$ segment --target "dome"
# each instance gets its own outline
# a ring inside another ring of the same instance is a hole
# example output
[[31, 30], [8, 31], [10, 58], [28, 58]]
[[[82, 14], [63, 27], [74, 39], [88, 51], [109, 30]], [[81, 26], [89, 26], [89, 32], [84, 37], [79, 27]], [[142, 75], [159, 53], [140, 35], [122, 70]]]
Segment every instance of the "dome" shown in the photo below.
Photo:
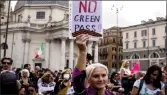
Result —
[[15, 9], [16, 10], [26, 5], [27, 4], [31, 4], [29, 5], [34, 4], [56, 4], [67, 7], [69, 6], [69, 1], [57, 0], [18, 0], [16, 4]]

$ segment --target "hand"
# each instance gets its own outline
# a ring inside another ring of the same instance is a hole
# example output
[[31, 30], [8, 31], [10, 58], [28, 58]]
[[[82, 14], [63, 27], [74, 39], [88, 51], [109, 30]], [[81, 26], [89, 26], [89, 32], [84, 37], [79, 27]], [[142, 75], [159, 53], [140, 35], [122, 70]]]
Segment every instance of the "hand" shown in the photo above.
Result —
[[86, 52], [86, 44], [89, 38], [89, 35], [87, 34], [80, 34], [82, 35], [78, 35], [76, 38], [76, 43], [78, 46], [80, 52]]
[[25, 93], [25, 88], [21, 88], [20, 93], [19, 91], [19, 95], [24, 95]]
[[65, 82], [64, 83], [65, 86], [69, 86], [69, 81]]
[[23, 83], [23, 84], [28, 86], [30, 84], [28, 83]]
[[110, 89], [115, 85], [111, 83], [110, 83], [108, 84], [107, 85], [108, 89]]

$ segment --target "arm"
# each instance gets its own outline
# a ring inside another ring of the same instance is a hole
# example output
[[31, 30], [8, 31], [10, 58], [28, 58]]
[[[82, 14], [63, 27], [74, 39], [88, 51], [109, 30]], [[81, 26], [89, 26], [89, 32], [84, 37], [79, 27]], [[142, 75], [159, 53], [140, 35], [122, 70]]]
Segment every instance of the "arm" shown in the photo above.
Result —
[[78, 46], [79, 52], [78, 63], [77, 61], [76, 69], [77, 67], [80, 71], [85, 70], [86, 66], [86, 57], [87, 53], [86, 50], [87, 52], [86, 48], [86, 44], [89, 38], [89, 36], [84, 34], [82, 35], [80, 35], [76, 37], [76, 42]]
[[138, 88], [137, 87], [133, 87], [131, 94], [132, 95], [138, 95]]
[[139, 94], [138, 91], [139, 93], [140, 84], [142, 89], [142, 86], [140, 82], [142, 81], [140, 80], [136, 80], [133, 86], [133, 88], [131, 94], [132, 95], [138, 95]]
[[[161, 90], [161, 94], [164, 95], [165, 95], [165, 88], [164, 86]], [[167, 94], [167, 93], [166, 92], [166, 94]]]
[[125, 73], [123, 69], [122, 68], [120, 74], [121, 80], [123, 78]]
[[88, 36], [88, 35], [83, 34], [78, 36], [77, 35], [76, 42], [78, 46], [79, 52], [79, 54], [78, 61], [76, 66], [74, 70], [73, 69], [72, 78], [72, 85], [76, 93], [83, 93], [85, 88], [84, 83], [86, 75], [85, 69], [86, 67], [86, 57], [87, 53], [86, 50], [87, 52], [86, 47], [86, 42], [87, 42], [89, 37]]
[[120, 88], [122, 86], [112, 86], [112, 88]]

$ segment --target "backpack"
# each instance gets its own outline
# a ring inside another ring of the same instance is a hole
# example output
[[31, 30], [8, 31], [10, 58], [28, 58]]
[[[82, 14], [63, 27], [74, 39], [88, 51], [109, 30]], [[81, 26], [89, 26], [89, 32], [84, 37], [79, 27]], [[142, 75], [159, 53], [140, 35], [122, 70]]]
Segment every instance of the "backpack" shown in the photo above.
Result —
[[1, 73], [0, 78], [0, 82], [1, 86], [0, 91], [1, 89], [1, 95], [8, 95], [6, 94], [10, 95], [12, 94], [13, 95], [18, 95], [19, 91], [19, 89], [17, 83], [17, 75], [16, 77], [15, 73], [8, 71], [10, 72], [7, 72]]
[[139, 95], [140, 92], [142, 88], [144, 81], [142, 78], [140, 81], [138, 92], [138, 95]]

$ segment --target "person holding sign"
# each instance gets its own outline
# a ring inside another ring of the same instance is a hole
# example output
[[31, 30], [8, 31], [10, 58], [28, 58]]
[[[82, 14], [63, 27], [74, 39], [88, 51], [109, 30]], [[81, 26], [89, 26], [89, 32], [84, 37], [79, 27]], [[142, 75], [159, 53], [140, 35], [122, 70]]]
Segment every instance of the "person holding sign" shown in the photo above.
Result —
[[[86, 61], [87, 51], [86, 42], [88, 41], [89, 37], [89, 35], [87, 34], [82, 34], [76, 37], [76, 42], [78, 46], [79, 51], [79, 55], [77, 64], [73, 71], [72, 76], [72, 85], [74, 90], [76, 94], [83, 95], [113, 95], [112, 91], [107, 89], [106, 88], [108, 81], [108, 70], [106, 66], [102, 64], [98, 63], [96, 63], [89, 65], [86, 68]], [[87, 89], [84, 84], [85, 79], [87, 80], [89, 85]], [[120, 94], [115, 94], [118, 95]]]

